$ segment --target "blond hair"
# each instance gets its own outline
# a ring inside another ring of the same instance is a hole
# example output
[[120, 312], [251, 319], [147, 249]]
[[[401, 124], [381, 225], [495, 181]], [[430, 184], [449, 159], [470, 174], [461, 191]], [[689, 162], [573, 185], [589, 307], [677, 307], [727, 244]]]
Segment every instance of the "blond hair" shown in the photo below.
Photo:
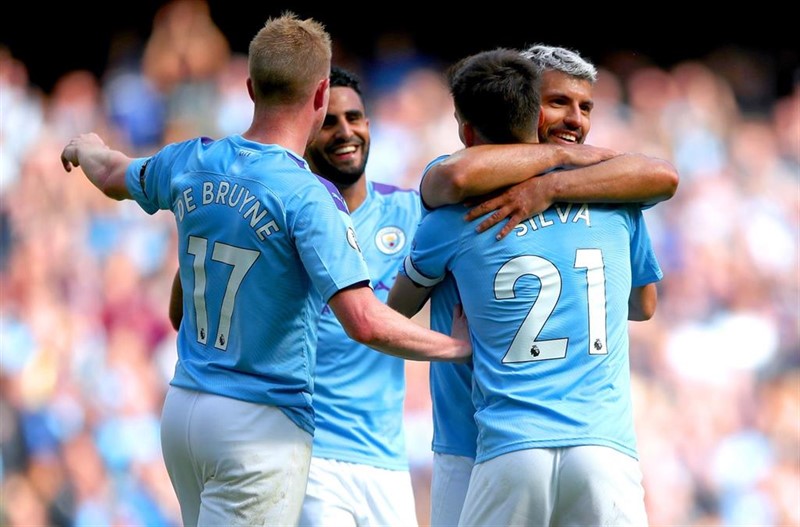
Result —
[[287, 11], [280, 16], [268, 19], [263, 27], [251, 41], [249, 48], [249, 72], [257, 101], [263, 100], [275, 103], [290, 104], [298, 102], [310, 96], [316, 88], [320, 80], [328, 77], [330, 72], [332, 52], [331, 38], [321, 23], [311, 18], [300, 20], [294, 13]]

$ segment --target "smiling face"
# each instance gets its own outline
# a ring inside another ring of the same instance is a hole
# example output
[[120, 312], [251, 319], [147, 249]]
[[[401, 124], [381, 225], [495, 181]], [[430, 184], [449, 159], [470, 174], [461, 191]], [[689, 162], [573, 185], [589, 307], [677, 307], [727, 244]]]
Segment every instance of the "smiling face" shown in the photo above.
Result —
[[542, 123], [539, 127], [539, 136], [540, 142], [570, 144], [583, 143], [590, 130], [590, 115], [594, 105], [592, 97], [592, 85], [590, 81], [581, 79], [556, 70], [545, 70], [542, 76], [541, 91]]
[[307, 149], [306, 154], [315, 172], [333, 183], [340, 188], [351, 186], [363, 176], [367, 162], [370, 142], [369, 129], [369, 121], [366, 116], [363, 102], [358, 93], [350, 87], [331, 87], [327, 112], [320, 130]]

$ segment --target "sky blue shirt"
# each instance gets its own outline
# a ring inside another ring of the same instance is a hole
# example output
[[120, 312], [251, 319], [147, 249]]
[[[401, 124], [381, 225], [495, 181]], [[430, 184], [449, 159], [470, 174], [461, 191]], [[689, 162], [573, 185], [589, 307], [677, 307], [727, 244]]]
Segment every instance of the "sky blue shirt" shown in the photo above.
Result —
[[448, 206], [434, 210], [421, 221], [404, 268], [407, 275], [422, 286], [434, 286], [450, 272], [454, 275], [469, 323], [472, 340], [474, 376], [472, 395], [478, 432], [476, 463], [505, 453], [526, 448], [605, 445], [637, 457], [631, 404], [628, 353], [628, 300], [631, 288], [659, 280], [662, 276], [638, 205], [612, 206], [597, 204], [558, 204], [522, 223], [502, 241], [494, 238], [501, 224], [480, 235], [474, 231], [481, 219], [465, 223], [463, 205]]
[[[433, 433], [432, 451], [438, 453], [475, 458], [476, 454], [477, 428], [474, 417], [475, 407], [472, 401], [472, 363], [463, 364], [448, 362], [430, 362], [429, 380], [432, 403]], [[451, 331], [454, 306], [460, 302], [457, 287], [452, 275], [448, 274], [443, 281], [437, 284], [431, 292], [430, 301], [430, 328], [448, 335]]]
[[312, 434], [314, 427], [312, 400], [318, 322], [323, 303], [341, 289], [370, 280], [344, 201], [336, 188], [309, 171], [302, 157], [278, 145], [263, 145], [235, 135], [216, 141], [200, 138], [166, 146], [152, 157], [133, 160], [125, 174], [128, 191], [147, 213], [170, 209], [176, 217], [181, 282], [183, 286], [183, 320], [177, 336], [178, 359], [171, 385], [281, 408], [297, 425]]
[[[322, 312], [319, 328], [315, 391], [313, 400], [316, 413], [316, 430], [313, 447], [313, 456], [353, 463], [365, 464], [392, 470], [408, 470], [408, 464], [403, 421], [405, 390], [405, 361], [374, 350], [349, 338], [331, 310], [326, 305]], [[367, 198], [351, 215], [370, 274], [375, 295], [385, 302], [399, 271], [420, 218], [419, 192], [367, 181]]]

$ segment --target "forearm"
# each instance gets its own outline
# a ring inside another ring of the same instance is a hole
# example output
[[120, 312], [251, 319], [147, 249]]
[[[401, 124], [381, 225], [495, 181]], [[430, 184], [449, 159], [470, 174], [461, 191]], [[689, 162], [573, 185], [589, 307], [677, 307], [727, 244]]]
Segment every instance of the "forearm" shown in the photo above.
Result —
[[123, 153], [109, 148], [96, 133], [86, 133], [73, 138], [64, 148], [61, 155], [61, 161], [64, 168], [67, 172], [71, 172], [73, 168], [80, 166], [89, 181], [107, 196], [119, 200], [132, 198], [125, 184], [125, 176], [126, 170], [132, 160]]
[[656, 203], [671, 198], [677, 190], [679, 177], [675, 168], [666, 161], [637, 154], [624, 154], [597, 164], [543, 175], [541, 183], [545, 184], [551, 189], [550, 193], [553, 202], [597, 202], [618, 203], [627, 202]]
[[387, 306], [380, 304], [384, 309], [375, 310], [373, 318], [373, 330], [370, 335], [363, 343], [382, 352], [409, 360], [436, 361], [456, 361], [466, 358], [468, 353], [466, 343], [441, 333], [427, 329], [411, 321]]
[[111, 150], [92, 149], [88, 151], [80, 151], [79, 156], [80, 165], [89, 180], [108, 197], [119, 200], [132, 198], [125, 183], [125, 174], [131, 159], [119, 151]]
[[531, 177], [571, 161], [564, 148], [558, 145], [542, 144], [515, 144], [513, 145], [481, 145], [463, 149], [430, 168], [423, 179], [420, 191], [425, 204], [432, 208], [460, 202], [466, 198], [485, 194], [494, 190], [523, 181]]
[[437, 361], [449, 361], [466, 359], [472, 350], [467, 343], [425, 328], [410, 320], [378, 300], [369, 288], [363, 287], [341, 291], [333, 296], [328, 302], [350, 338], [384, 353], [410, 360]]

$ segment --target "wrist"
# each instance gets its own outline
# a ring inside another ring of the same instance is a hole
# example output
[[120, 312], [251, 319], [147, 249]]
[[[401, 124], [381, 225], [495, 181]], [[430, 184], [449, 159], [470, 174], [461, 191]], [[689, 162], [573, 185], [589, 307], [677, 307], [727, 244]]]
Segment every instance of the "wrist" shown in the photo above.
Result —
[[553, 171], [539, 177], [539, 194], [544, 197], [550, 205], [558, 201], [563, 194], [563, 178], [559, 176], [559, 171]]

